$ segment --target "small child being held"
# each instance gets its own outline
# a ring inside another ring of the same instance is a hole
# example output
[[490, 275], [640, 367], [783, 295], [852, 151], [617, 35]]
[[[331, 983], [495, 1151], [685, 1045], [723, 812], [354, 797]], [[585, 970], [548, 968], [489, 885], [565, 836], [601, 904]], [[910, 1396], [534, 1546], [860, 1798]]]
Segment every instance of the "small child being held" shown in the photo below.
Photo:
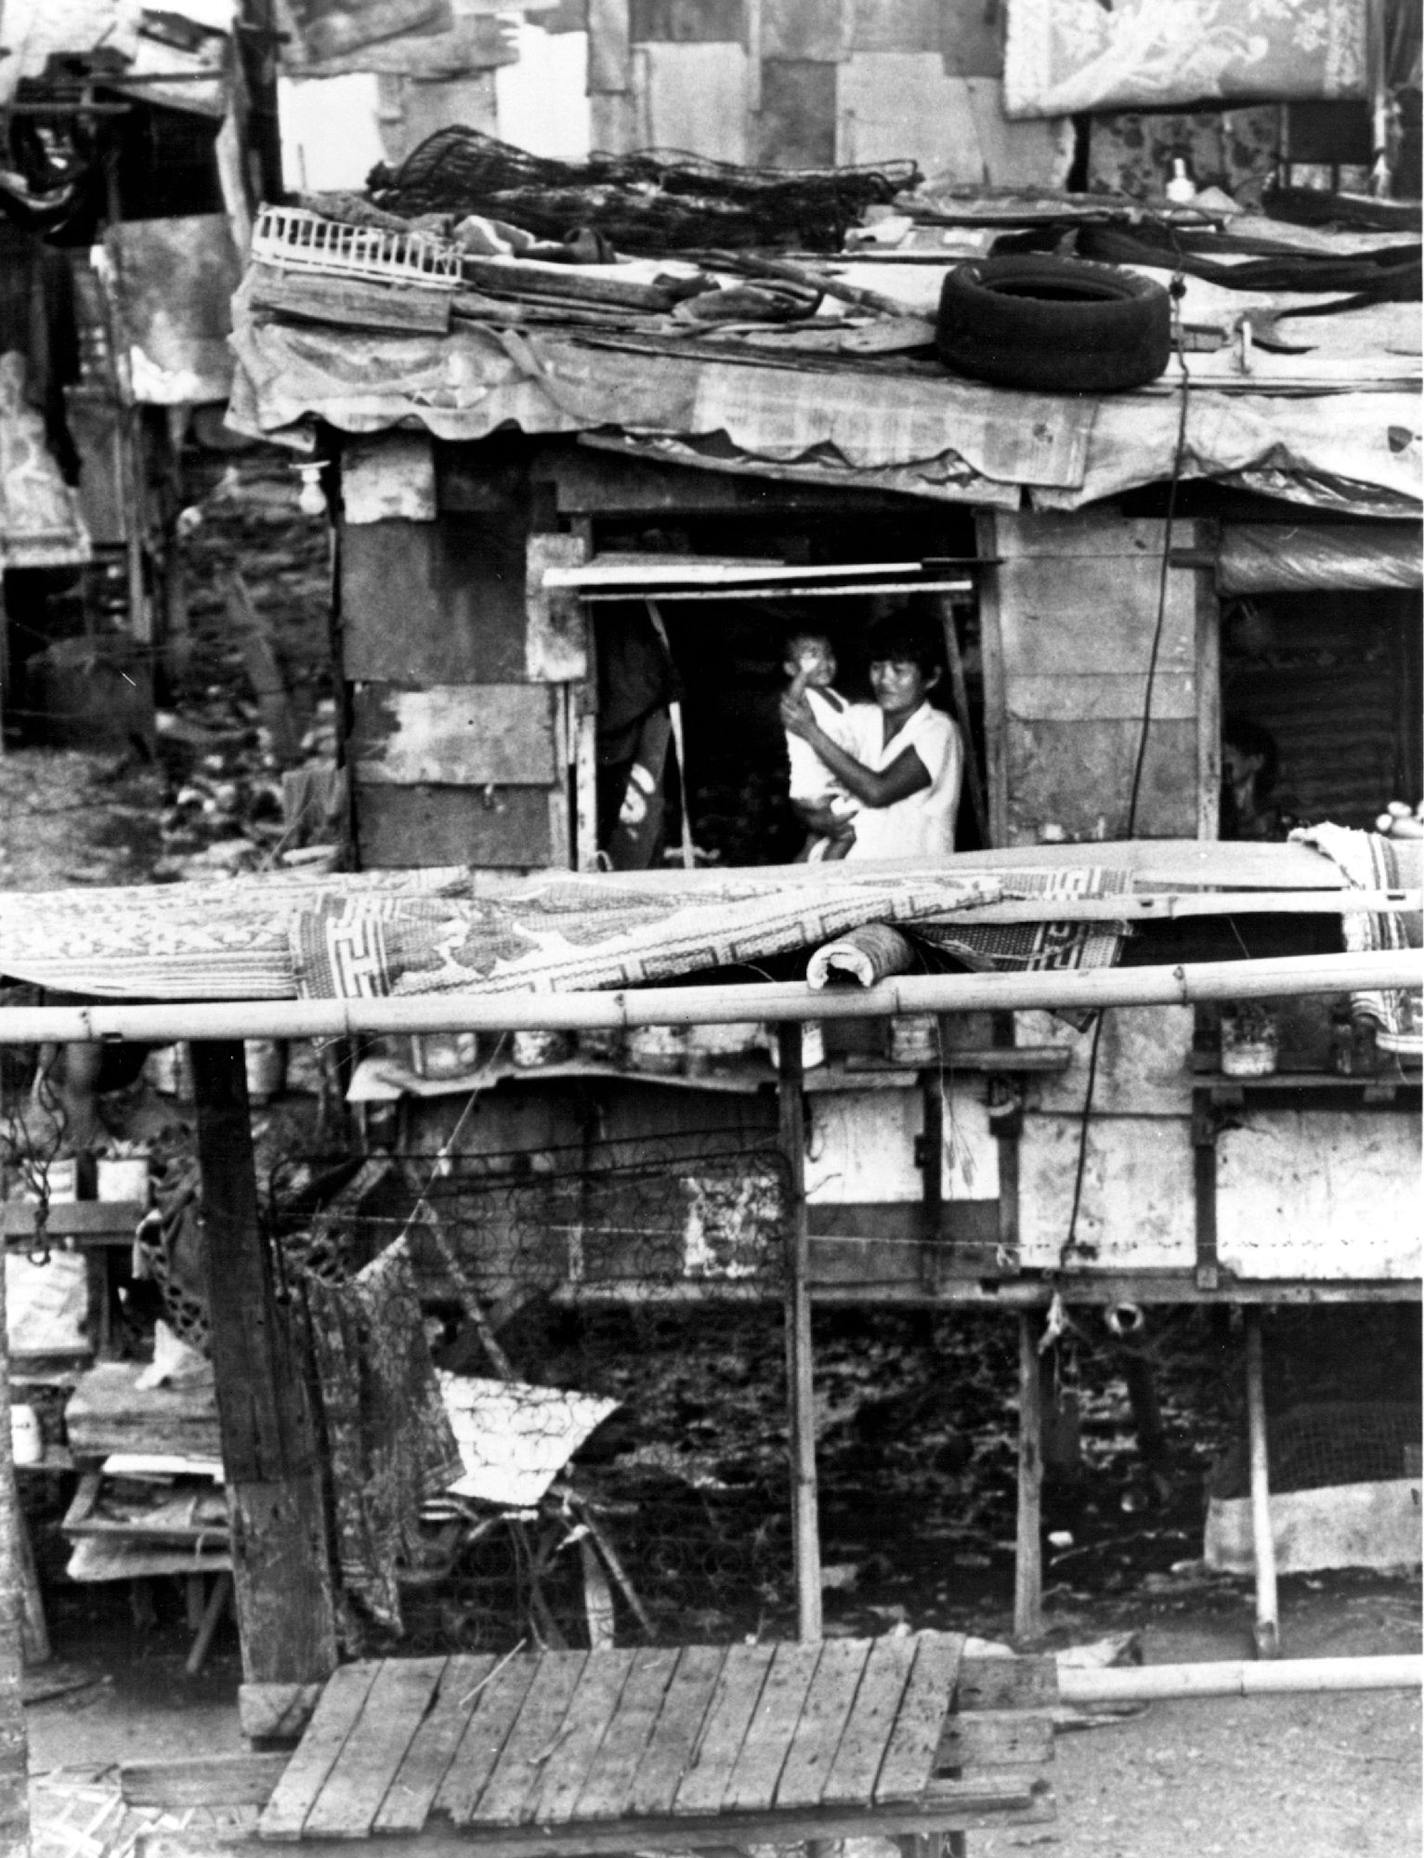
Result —
[[[809, 742], [788, 729], [786, 735], [792, 807], [808, 832], [807, 840], [796, 861], [844, 860], [854, 843], [857, 802]], [[790, 680], [787, 695], [793, 698], [803, 696], [824, 735], [850, 753], [854, 750], [853, 706], [832, 687], [839, 667], [829, 636], [806, 628], [787, 634], [783, 669]]]

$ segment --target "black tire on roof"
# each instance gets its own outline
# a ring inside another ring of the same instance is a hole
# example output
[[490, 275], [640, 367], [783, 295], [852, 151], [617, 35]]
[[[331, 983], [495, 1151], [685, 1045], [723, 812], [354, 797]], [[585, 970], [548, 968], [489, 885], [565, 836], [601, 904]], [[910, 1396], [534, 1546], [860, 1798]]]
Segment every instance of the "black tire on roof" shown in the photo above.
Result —
[[942, 362], [957, 373], [999, 385], [1048, 392], [1112, 392], [1146, 384], [1163, 373], [1171, 353], [1170, 297], [1161, 284], [1109, 265], [1047, 255], [1025, 255], [983, 259], [957, 266], [943, 279], [935, 342]]

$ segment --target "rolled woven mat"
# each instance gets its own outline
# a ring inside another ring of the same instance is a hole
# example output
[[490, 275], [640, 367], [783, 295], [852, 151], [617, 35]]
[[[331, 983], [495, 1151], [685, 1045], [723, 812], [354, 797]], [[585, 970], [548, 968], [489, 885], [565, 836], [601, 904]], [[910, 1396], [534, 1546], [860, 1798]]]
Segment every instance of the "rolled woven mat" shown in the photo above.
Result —
[[887, 924], [873, 923], [857, 928], [823, 945], [813, 953], [808, 964], [806, 981], [814, 989], [824, 989], [834, 980], [852, 980], [864, 987], [869, 987], [892, 975], [906, 972], [921, 964], [921, 957], [903, 934]]

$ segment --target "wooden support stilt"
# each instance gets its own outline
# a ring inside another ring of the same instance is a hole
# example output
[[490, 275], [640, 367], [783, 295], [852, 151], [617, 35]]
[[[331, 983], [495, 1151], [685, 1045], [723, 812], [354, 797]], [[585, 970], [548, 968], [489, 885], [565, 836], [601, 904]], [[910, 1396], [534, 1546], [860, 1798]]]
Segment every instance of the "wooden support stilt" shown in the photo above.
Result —
[[950, 674], [950, 691], [955, 715], [963, 740], [965, 783], [981, 847], [991, 846], [987, 799], [983, 787], [972, 729], [965, 671], [959, 644], [954, 602], [942, 594], [938, 599], [947, 661]]
[[809, 1238], [805, 1188], [805, 1124], [801, 1030], [798, 1023], [778, 1028], [780, 1136], [789, 1171], [790, 1229], [787, 1257], [786, 1330], [793, 1539], [798, 1609], [798, 1635], [802, 1641], [818, 1641], [822, 1636], [822, 1592], [815, 1454], [812, 1334], [809, 1276]]
[[243, 1045], [235, 1041], [193, 1041], [192, 1060], [203, 1198], [212, 1346], [225, 1474], [232, 1516], [235, 1597], [244, 1675], [247, 1682], [296, 1684], [322, 1681], [335, 1667], [337, 1658], [333, 1594], [314, 1417], [289, 1312], [278, 1303], [268, 1251], [260, 1230]]
[[1252, 1529], [1255, 1570], [1255, 1641], [1258, 1658], [1276, 1658], [1280, 1652], [1275, 1551], [1270, 1512], [1270, 1495], [1261, 1314], [1258, 1307], [1245, 1306], [1247, 1405]]
[[1043, 1466], [1043, 1436], [1041, 1374], [1036, 1332], [1040, 1318], [1027, 1311], [1019, 1315], [1019, 1447], [1014, 1608], [1014, 1637], [1019, 1642], [1036, 1640], [1042, 1633], [1041, 1501]]
[[0, 1268], [0, 1858], [28, 1858], [30, 1829], [28, 1793], [28, 1750], [22, 1698], [22, 1660], [21, 1627], [23, 1608], [22, 1520], [13, 1462], [10, 1422], [9, 1367], [6, 1345], [5, 1274]]

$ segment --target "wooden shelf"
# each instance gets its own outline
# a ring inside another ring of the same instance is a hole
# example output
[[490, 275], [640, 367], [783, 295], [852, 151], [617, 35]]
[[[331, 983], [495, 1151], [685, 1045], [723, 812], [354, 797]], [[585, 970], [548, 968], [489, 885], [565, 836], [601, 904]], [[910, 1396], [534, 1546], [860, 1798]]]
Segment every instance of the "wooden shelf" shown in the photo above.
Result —
[[[517, 1066], [504, 1059], [462, 1076], [438, 1079], [420, 1078], [387, 1060], [363, 1059], [352, 1078], [346, 1100], [357, 1103], [396, 1102], [404, 1096], [433, 1097], [474, 1092], [508, 1081], [542, 1081], [576, 1078], [597, 1078], [723, 1094], [753, 1094], [776, 1085], [778, 1073], [768, 1058], [757, 1056], [719, 1064], [693, 1072], [656, 1072], [628, 1064], [577, 1058], [539, 1066]], [[876, 1055], [852, 1055], [806, 1071], [803, 1086], [808, 1093], [886, 1088], [913, 1089], [924, 1072], [942, 1070], [986, 1074], [1058, 1073], [1068, 1069], [1073, 1054], [1065, 1046], [950, 1050], [931, 1064], [901, 1063]]]
[[1292, 1098], [1352, 1097], [1364, 1104], [1392, 1104], [1400, 1094], [1421, 1090], [1421, 1071], [1402, 1069], [1371, 1074], [1345, 1074], [1328, 1071], [1277, 1072], [1259, 1076], [1234, 1076], [1215, 1070], [1195, 1073], [1194, 1090], [1207, 1095], [1213, 1104], [1241, 1104], [1247, 1097], [1276, 1100], [1276, 1107]]

